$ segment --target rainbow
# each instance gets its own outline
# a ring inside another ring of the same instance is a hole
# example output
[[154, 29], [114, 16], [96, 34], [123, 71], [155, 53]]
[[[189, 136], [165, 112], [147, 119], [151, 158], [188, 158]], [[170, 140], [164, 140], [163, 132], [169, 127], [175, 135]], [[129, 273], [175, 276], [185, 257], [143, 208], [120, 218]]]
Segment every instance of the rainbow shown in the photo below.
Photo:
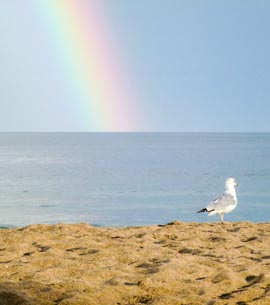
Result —
[[76, 103], [76, 107], [80, 107], [80, 115], [88, 131], [137, 131], [142, 124], [142, 119], [136, 106], [136, 98], [131, 85], [127, 80], [127, 73], [124, 68], [124, 58], [121, 54], [120, 49], [105, 17], [104, 12], [101, 6], [102, 1], [68, 0], [41, 0], [36, 4], [55, 47], [56, 52], [65, 74], [73, 92]]

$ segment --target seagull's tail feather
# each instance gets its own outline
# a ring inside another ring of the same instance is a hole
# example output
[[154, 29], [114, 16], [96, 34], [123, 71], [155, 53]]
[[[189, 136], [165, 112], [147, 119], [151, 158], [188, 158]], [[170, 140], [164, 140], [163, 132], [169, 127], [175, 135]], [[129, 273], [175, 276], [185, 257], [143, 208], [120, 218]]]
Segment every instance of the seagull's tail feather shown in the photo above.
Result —
[[204, 208], [201, 210], [197, 211], [197, 213], [207, 212], [209, 211], [205, 208]]

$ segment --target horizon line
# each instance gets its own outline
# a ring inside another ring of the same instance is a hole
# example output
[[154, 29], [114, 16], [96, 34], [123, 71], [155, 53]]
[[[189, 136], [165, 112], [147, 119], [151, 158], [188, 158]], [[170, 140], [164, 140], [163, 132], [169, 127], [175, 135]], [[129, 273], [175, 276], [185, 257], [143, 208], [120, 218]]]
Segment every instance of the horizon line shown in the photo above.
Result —
[[101, 133], [115, 133], [113, 134], [119, 133], [117, 134], [126, 133], [133, 133], [131, 134], [146, 133], [150, 134], [159, 133], [164, 133], [162, 134], [169, 133], [173, 133], [192, 134], [243, 134], [263, 134], [270, 133], [270, 131], [76, 131], [72, 130], [68, 131], [63, 131], [59, 130], [57, 131], [37, 130], [31, 131], [27, 130], [19, 131], [1, 131], [0, 129], [0, 133], [52, 133]]

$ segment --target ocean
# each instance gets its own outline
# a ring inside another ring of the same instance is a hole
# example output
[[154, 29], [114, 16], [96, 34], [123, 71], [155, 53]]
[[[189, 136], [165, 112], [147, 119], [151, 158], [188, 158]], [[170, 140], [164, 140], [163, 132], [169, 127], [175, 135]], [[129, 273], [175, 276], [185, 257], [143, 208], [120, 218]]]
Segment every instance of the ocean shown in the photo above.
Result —
[[124, 226], [162, 224], [175, 220], [191, 222], [211, 222], [220, 221], [218, 216], [209, 217], [205, 214], [197, 214], [196, 211], [204, 207], [216, 196], [223, 193], [225, 178], [234, 176], [240, 185], [237, 190], [238, 206], [232, 213], [225, 215], [225, 221], [241, 221], [268, 222], [270, 218], [270, 133], [264, 133], [0, 133], [0, 227], [18, 227], [36, 223], [71, 223], [84, 222], [97, 226]]

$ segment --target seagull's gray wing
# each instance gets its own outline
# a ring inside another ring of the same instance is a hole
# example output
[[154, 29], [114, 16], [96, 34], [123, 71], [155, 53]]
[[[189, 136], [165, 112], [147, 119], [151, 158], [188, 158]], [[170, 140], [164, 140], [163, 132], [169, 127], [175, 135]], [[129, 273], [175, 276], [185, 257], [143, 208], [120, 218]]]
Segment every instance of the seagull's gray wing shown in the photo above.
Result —
[[211, 202], [209, 203], [207, 207], [207, 211], [217, 211], [226, 209], [227, 207], [235, 204], [236, 202], [235, 198], [230, 194], [225, 193], [225, 194], [222, 195], [217, 197]]

